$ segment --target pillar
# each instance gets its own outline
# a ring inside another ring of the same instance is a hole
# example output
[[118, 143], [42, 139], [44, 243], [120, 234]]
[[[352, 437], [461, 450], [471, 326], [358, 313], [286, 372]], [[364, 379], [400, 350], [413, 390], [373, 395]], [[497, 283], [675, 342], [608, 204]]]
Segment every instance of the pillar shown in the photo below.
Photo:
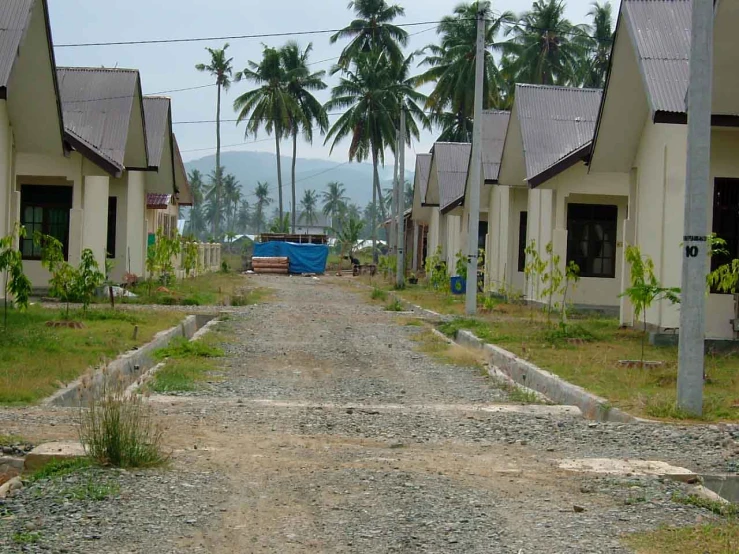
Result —
[[419, 225], [418, 221], [414, 220], [413, 223], [413, 245], [412, 256], [413, 254], [412, 263], [412, 269], [415, 273], [419, 271], [418, 262], [419, 264]]
[[10, 196], [14, 186], [12, 172], [12, 132], [7, 112], [7, 101], [0, 101], [0, 207], [0, 236], [4, 236], [10, 233], [11, 229], [9, 224], [11, 207], [10, 200]]
[[205, 248], [203, 243], [198, 243], [198, 253], [197, 270], [198, 274], [206, 271], [205, 264], [205, 251], [204, 253]]
[[145, 176], [143, 172], [132, 171], [127, 173], [128, 182], [127, 193], [127, 223], [126, 234], [127, 234], [125, 259], [126, 271], [139, 276], [145, 275], [145, 263], [147, 251], [146, 210]]
[[105, 266], [107, 234], [109, 186], [109, 178], [105, 176], [86, 176], [84, 180], [84, 196], [83, 207], [84, 211], [83, 232], [83, 239], [82, 243], [83, 249], [91, 249], [102, 272]]

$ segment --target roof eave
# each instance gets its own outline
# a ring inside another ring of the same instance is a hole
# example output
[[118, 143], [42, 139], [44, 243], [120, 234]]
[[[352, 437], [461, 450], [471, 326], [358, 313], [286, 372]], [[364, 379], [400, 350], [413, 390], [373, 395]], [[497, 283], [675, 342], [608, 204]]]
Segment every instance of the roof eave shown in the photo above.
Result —
[[60, 134], [62, 145], [62, 152], [64, 149], [65, 133], [61, 97], [58, 84], [58, 77], [56, 69], [56, 62], [54, 52], [52, 34], [50, 23], [50, 18], [47, 0], [41, 0], [44, 18], [44, 22], [47, 38], [47, 43], [50, 57], [52, 77], [57, 108], [58, 116], [58, 121], [60, 129]]
[[442, 214], [446, 214], [458, 207], [463, 206], [465, 197], [463, 196], [459, 198], [458, 198], [440, 210]]
[[65, 131], [64, 140], [70, 144], [76, 151], [80, 152], [83, 156], [97, 165], [107, 173], [116, 178], [120, 178], [123, 174], [124, 168], [118, 166], [97, 152], [71, 133]]
[[585, 145], [574, 151], [543, 171], [529, 179], [528, 181], [530, 188], [535, 188], [571, 167], [580, 161], [585, 161], [590, 153], [592, 145], [592, 140]]

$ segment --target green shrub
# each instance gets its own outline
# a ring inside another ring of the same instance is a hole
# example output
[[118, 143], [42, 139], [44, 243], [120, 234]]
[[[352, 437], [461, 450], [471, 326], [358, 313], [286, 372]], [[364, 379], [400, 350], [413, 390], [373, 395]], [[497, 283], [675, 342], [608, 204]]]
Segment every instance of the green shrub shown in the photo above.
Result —
[[372, 289], [371, 298], [373, 300], [387, 301], [387, 292], [376, 287]]
[[386, 311], [391, 311], [400, 312], [404, 310], [404, 308], [402, 304], [399, 299], [395, 298], [386, 306]]

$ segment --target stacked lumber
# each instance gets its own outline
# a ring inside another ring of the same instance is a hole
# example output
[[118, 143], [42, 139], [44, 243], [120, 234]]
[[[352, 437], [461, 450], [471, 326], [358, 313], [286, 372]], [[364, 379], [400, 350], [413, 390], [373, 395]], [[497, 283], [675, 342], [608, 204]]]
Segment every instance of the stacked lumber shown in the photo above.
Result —
[[252, 257], [252, 266], [255, 273], [262, 274], [289, 274], [289, 257]]

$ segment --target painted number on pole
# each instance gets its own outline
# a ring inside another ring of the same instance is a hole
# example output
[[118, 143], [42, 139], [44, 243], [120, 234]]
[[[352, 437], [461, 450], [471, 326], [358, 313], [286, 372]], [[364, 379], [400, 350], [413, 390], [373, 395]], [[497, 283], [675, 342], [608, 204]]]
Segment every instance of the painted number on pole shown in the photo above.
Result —
[[699, 252], [699, 248], [696, 246], [686, 246], [685, 249], [685, 256], [688, 258], [694, 258], [698, 256]]

